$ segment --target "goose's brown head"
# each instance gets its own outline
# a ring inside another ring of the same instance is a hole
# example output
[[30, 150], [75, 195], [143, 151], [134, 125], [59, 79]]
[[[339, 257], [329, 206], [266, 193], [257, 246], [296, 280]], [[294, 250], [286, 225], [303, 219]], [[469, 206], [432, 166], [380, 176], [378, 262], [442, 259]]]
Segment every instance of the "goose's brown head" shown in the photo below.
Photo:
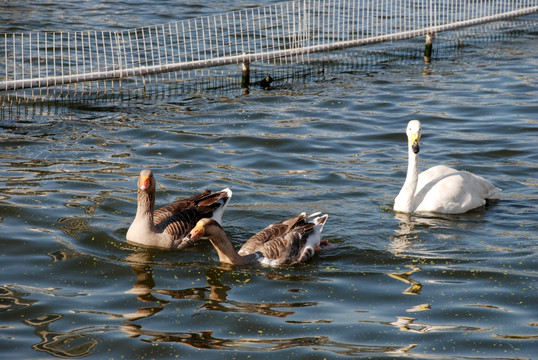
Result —
[[138, 182], [138, 190], [143, 191], [150, 191], [154, 189], [155, 187], [155, 180], [152, 171], [148, 169], [147, 169], [140, 171], [140, 174]]
[[207, 239], [213, 235], [215, 230], [222, 229], [218, 222], [210, 218], [204, 218], [199, 220], [195, 226], [181, 241], [178, 245], [178, 249], [182, 249], [186, 247], [191, 246], [198, 242], [199, 240], [204, 238]]

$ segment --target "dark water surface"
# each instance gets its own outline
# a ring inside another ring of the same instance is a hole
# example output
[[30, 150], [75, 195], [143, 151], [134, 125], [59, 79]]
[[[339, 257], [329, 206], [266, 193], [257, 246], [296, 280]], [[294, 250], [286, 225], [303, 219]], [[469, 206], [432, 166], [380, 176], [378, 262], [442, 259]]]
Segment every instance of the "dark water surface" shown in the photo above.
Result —
[[[389, 62], [351, 71], [335, 71], [321, 80], [306, 79], [289, 83], [275, 83], [272, 90], [201, 92], [121, 104], [68, 106], [43, 112], [23, 109], [2, 120], [0, 131], [0, 342], [1, 358], [185, 358], [208, 359], [235, 358], [317, 358], [532, 359], [538, 352], [537, 240], [538, 234], [538, 45], [536, 33], [526, 32], [516, 37], [481, 43], [473, 48], [458, 49], [427, 64], [420, 59]], [[289, 268], [231, 267], [220, 264], [214, 250], [206, 244], [181, 252], [147, 250], [125, 243], [125, 233], [136, 212], [136, 175], [145, 167], [153, 168], [158, 184], [158, 206], [206, 188], [232, 187], [234, 194], [223, 223], [236, 245], [266, 225], [301, 212], [323, 211], [330, 215], [323, 235], [332, 245], [306, 265]], [[51, 2], [35, 5], [17, 1], [6, 3], [0, 27], [2, 31], [73, 30], [141, 26], [257, 5], [245, 2], [220, 2], [217, 7], [200, 2], [178, 5], [173, 2]], [[414, 117], [423, 123], [422, 169], [440, 163], [481, 174], [503, 190], [500, 201], [463, 215], [404, 216], [391, 212], [393, 201], [404, 180], [407, 162], [405, 126]]]

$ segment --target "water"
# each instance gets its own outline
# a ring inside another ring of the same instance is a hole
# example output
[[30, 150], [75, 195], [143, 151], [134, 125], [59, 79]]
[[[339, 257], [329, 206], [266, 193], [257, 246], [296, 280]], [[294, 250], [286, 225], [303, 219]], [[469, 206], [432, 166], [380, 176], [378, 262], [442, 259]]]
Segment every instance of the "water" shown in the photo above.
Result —
[[[430, 63], [407, 59], [345, 71], [335, 71], [323, 78], [276, 84], [272, 90], [200, 92], [122, 104], [70, 106], [43, 112], [23, 109], [1, 123], [0, 141], [0, 342], [2, 358], [258, 358], [320, 358], [531, 359], [537, 352], [537, 233], [538, 93], [536, 33], [527, 32], [511, 38], [481, 43], [443, 55]], [[208, 243], [182, 252], [147, 250], [125, 243], [124, 236], [136, 210], [136, 176], [143, 167], [153, 168], [158, 184], [157, 204], [161, 205], [207, 187], [216, 190], [230, 186], [235, 193], [224, 217], [225, 228], [236, 244], [268, 224], [302, 212], [324, 211], [330, 215], [323, 235], [332, 245], [307, 264], [290, 268], [232, 267], [221, 264]], [[423, 123], [421, 167], [444, 164], [480, 174], [504, 190], [500, 201], [463, 215], [404, 216], [391, 212], [393, 200], [402, 185], [406, 169], [405, 124], [414, 117]], [[75, 1], [72, 9], [61, 3], [23, 6], [32, 10], [32, 30], [108, 26], [129, 27], [136, 23], [158, 23], [171, 20], [165, 9], [145, 2], [99, 5], [110, 11], [94, 11], [89, 23], [79, 15], [96, 4]], [[12, 9], [2, 15], [3, 32], [27, 26], [28, 21], [13, 9], [22, 3], [10, 2]], [[185, 16], [198, 16], [213, 10], [203, 4], [190, 4]], [[219, 11], [254, 5], [221, 2]], [[50, 12], [65, 11], [62, 20], [46, 15]]]

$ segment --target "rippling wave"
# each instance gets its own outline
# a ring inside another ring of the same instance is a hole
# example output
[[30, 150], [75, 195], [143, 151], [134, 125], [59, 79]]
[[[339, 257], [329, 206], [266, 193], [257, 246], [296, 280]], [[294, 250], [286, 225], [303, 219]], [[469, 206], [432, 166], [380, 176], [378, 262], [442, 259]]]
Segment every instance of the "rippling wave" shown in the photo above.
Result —
[[[327, 69], [323, 76], [294, 82], [276, 81], [270, 90], [177, 93], [171, 96], [122, 103], [73, 105], [13, 110], [0, 124], [0, 265], [5, 279], [0, 284], [0, 340], [4, 357], [219, 358], [223, 356], [269, 358], [276, 356], [309, 357], [531, 359], [536, 352], [537, 221], [538, 107], [536, 102], [538, 66], [535, 33], [525, 31], [517, 36], [441, 52], [431, 63], [403, 56], [365, 67]], [[225, 229], [236, 247], [266, 225], [304, 211], [329, 213], [323, 236], [331, 245], [307, 264], [288, 268], [236, 267], [220, 264], [215, 251], [208, 243], [183, 251], [146, 250], [127, 243], [124, 236], [136, 210], [136, 179], [141, 168], [153, 168], [157, 182], [157, 206], [204, 189], [233, 188], [234, 196], [223, 217]], [[405, 178], [407, 162], [405, 124], [414, 117], [424, 124], [420, 168], [444, 164], [484, 176], [503, 189], [500, 200], [462, 215], [403, 215], [392, 212], [393, 202]], [[141, 21], [158, 23], [169, 17], [171, 5], [197, 16], [214, 11], [212, 6], [162, 2], [149, 15], [147, 2], [102, 4], [75, 3], [67, 20], [50, 16], [68, 5], [10, 3], [1, 17], [3, 31], [15, 31], [34, 19], [36, 29], [112, 26], [119, 15], [125, 28]], [[223, 2], [223, 10], [250, 5]], [[76, 9], [86, 9], [86, 16], [76, 15]], [[23, 20], [20, 10], [31, 10]]]

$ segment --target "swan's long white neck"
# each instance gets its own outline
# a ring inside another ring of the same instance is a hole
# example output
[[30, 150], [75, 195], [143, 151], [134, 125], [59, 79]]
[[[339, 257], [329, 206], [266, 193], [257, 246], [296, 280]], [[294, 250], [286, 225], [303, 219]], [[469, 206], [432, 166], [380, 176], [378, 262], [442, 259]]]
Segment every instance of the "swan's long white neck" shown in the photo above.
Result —
[[409, 141], [408, 148], [408, 168], [405, 182], [404, 183], [398, 196], [398, 201], [401, 207], [398, 211], [408, 212], [412, 212], [413, 208], [413, 202], [416, 190], [418, 179], [418, 154], [419, 153], [415, 154], [412, 149], [412, 145]]

